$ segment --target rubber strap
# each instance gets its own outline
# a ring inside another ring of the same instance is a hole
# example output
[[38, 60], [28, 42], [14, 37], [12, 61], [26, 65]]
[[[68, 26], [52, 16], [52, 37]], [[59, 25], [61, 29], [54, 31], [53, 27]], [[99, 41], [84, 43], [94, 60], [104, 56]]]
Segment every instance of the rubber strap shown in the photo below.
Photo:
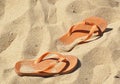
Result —
[[59, 59], [58, 60], [58, 61], [62, 61], [66, 60], [65, 56], [62, 55], [56, 52], [47, 52], [44, 54], [36, 60], [35, 61], [34, 63], [38, 63], [42, 61], [44, 58], [48, 56], [48, 54], [56, 54]]
[[[99, 26], [93, 23], [89, 23], [89, 22], [82, 22], [78, 24], [86, 24], [86, 25], [91, 25], [93, 27], [90, 29], [90, 32], [88, 33], [88, 36], [82, 42], [85, 42], [87, 40], [91, 38], [96, 29], [98, 29], [98, 34], [99, 34], [99, 36], [102, 36], [102, 31], [101, 28]], [[70, 28], [68, 35], [70, 36], [73, 32], [76, 31], [76, 30], [72, 31], [74, 27], [75, 28], [75, 25], [74, 25]], [[81, 31], [82, 33], [83, 31]], [[78, 30], [78, 29], [77, 30]]]
[[[48, 56], [48, 54], [56, 54], [58, 58], [58, 62], [60, 62], [67, 61], [66, 57], [56, 52], [47, 52], [44, 54], [36, 60], [35, 61], [34, 63], [38, 63], [42, 61], [44, 58]], [[42, 70], [38, 70], [35, 72], [44, 72], [44, 71], [54, 67], [56, 64], [55, 62], [55, 64], [51, 64], [51, 65]]]
[[72, 26], [68, 32], [69, 37], [72, 33], [73, 32], [77, 30], [72, 31], [75, 26], [81, 24], [85, 24], [85, 22], [80, 22], [80, 23]]

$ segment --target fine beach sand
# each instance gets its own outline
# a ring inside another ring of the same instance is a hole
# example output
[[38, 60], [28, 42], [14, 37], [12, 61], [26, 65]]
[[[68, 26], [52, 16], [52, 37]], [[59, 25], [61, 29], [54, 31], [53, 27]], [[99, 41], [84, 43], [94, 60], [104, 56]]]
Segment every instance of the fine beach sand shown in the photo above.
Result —
[[[120, 84], [120, 0], [0, 0], [0, 84]], [[14, 70], [14, 66], [17, 61], [25, 59], [35, 59], [47, 51], [55, 51], [60, 53], [69, 55], [73, 55], [79, 58], [80, 62], [78, 67], [73, 73], [58, 76], [45, 78], [41, 77], [39, 77], [25, 76], [21, 77], [16, 74]], [[66, 33], [71, 26], [77, 22], [79, 22], [86, 18], [92, 16], [96, 16], [104, 18], [108, 23], [107, 29], [102, 37], [98, 39], [88, 43], [80, 45], [77, 45], [74, 49], [69, 52], [65, 52], [61, 51], [56, 48], [56, 40], [60, 37], [65, 33]]]

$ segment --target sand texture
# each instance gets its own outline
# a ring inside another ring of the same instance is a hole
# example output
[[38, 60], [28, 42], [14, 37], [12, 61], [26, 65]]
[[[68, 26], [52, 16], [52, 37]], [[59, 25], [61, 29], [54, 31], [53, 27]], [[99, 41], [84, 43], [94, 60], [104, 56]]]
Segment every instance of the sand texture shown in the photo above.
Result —
[[[0, 84], [120, 84], [120, 0], [0, 0]], [[16, 74], [14, 70], [15, 63], [20, 60], [27, 59], [35, 59], [46, 52], [48, 51], [55, 51], [60, 53], [69, 55], [73, 55], [79, 58], [80, 62], [78, 67], [73, 73], [58, 76], [45, 78], [41, 77], [39, 77], [25, 76], [21, 77]], [[57, 39], [67, 32], [72, 25], [83, 20], [84, 19], [91, 16], [96, 16], [104, 18], [108, 23], [107, 29], [102, 37], [98, 39], [91, 42], [80, 45], [78, 45], [70, 51], [69, 52], [61, 51], [56, 47], [56, 43]]]

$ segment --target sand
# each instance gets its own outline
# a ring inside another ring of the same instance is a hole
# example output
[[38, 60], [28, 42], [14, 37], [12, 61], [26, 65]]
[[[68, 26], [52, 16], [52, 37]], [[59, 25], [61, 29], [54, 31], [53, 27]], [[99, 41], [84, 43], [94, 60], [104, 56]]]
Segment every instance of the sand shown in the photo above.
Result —
[[[120, 84], [120, 0], [0, 0], [0, 84]], [[41, 77], [35, 77], [29, 76], [31, 77], [25, 76], [21, 77], [16, 74], [14, 70], [14, 66], [17, 61], [25, 59], [35, 59], [47, 51], [55, 51], [64, 54], [68, 54], [73, 55], [79, 58], [80, 62], [78, 67], [73, 73], [58, 76], [45, 78]], [[79, 45], [77, 45], [74, 49], [69, 52], [66, 52], [60, 51], [56, 47], [56, 40], [60, 37], [65, 33], [66, 33], [71, 26], [77, 22], [79, 22], [84, 19], [91, 16], [96, 16], [101, 17], [107, 20], [108, 24], [107, 29], [102, 37], [94, 41], [85, 44]]]

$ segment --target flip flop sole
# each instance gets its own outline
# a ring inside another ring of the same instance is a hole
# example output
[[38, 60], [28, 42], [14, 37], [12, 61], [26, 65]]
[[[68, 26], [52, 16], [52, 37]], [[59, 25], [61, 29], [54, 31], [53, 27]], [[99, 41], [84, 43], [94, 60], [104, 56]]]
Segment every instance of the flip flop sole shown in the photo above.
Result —
[[[34, 61], [36, 60], [25, 60], [17, 62], [15, 66], [15, 70], [18, 75], [23, 76], [50, 76], [58, 74], [62, 74], [72, 71], [76, 66], [78, 62], [78, 59], [74, 56], [65, 56], [67, 60], [67, 62], [63, 62], [57, 63], [58, 62], [56, 58], [52, 59], [48, 59], [44, 60], [39, 63], [35, 64]], [[46, 70], [44, 70], [45, 68], [51, 66], [52, 64], [56, 64], [54, 67]], [[40, 72], [37, 71], [42, 71]]]

